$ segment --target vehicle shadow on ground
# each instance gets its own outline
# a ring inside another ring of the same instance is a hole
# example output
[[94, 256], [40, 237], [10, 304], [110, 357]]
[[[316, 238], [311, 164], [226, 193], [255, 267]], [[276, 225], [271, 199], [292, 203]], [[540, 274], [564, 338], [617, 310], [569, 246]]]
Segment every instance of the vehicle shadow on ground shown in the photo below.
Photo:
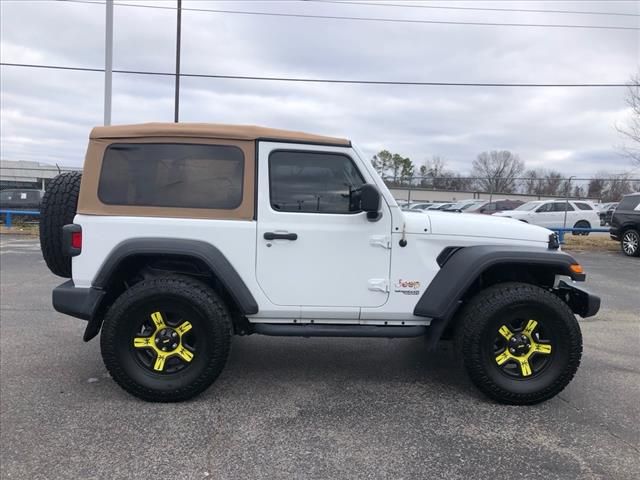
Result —
[[391, 389], [405, 386], [423, 391], [426, 396], [441, 396], [444, 392], [447, 396], [468, 395], [482, 399], [466, 376], [459, 358], [455, 355], [452, 342], [442, 342], [435, 351], [428, 353], [424, 339], [394, 339], [280, 338], [254, 336], [235, 338], [228, 364], [214, 389], [220, 393], [221, 389], [234, 388], [233, 384], [262, 384], [273, 382], [282, 386], [283, 382], [298, 383], [314, 383], [337, 387], [349, 384], [364, 384], [387, 385]]

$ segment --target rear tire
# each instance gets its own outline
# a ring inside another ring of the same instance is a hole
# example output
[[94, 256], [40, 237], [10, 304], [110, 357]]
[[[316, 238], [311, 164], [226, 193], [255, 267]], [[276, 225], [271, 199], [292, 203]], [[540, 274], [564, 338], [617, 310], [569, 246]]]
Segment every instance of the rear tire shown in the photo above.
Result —
[[101, 333], [101, 349], [104, 362], [113, 379], [126, 391], [144, 400], [154, 402], [176, 402], [190, 399], [207, 389], [224, 369], [230, 349], [232, 326], [231, 318], [226, 306], [216, 293], [202, 282], [186, 277], [159, 277], [141, 281], [123, 293], [108, 310]]
[[[589, 222], [584, 220], [580, 220], [575, 224], [573, 228], [591, 228], [591, 226]], [[590, 232], [573, 232], [573, 235], [581, 235], [588, 236]]]
[[41, 250], [45, 261], [50, 271], [56, 275], [67, 278], [72, 277], [71, 266], [71, 257], [65, 254], [62, 243], [62, 226], [72, 223], [77, 211], [77, 206], [82, 174], [78, 172], [65, 172], [55, 177], [49, 184], [42, 200], [40, 212], [39, 231]]
[[[472, 382], [487, 396], [501, 403], [522, 405], [539, 403], [553, 397], [565, 388], [574, 376], [579, 366], [582, 352], [582, 339], [580, 330], [574, 314], [564, 302], [549, 291], [533, 285], [513, 282], [495, 285], [480, 292], [465, 306], [458, 318], [456, 334], [457, 345], [467, 372]], [[534, 325], [528, 333], [528, 325]], [[518, 343], [522, 338], [525, 343]]]
[[624, 254], [628, 256], [640, 256], [640, 233], [636, 230], [632, 229], [628, 229], [623, 232], [621, 239], [621, 247]]

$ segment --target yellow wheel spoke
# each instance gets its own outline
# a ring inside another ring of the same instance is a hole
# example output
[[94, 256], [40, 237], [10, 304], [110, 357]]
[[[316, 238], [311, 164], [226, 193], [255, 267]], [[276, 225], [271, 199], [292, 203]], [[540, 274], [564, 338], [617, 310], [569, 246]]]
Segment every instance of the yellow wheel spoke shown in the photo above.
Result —
[[514, 335], [506, 325], [504, 325], [500, 327], [499, 332], [506, 340], [510, 340], [510, 338]]
[[542, 354], [550, 354], [552, 350], [552, 346], [548, 344], [544, 344], [536, 343], [533, 346], [533, 351]]
[[165, 362], [168, 356], [166, 353], [162, 352], [157, 352], [157, 356], [154, 364], [153, 369], [157, 371], [163, 371], [164, 369]]
[[166, 326], [163, 318], [160, 312], [155, 312], [151, 314], [152, 321], [158, 330], [165, 327]]
[[153, 344], [153, 338], [151, 337], [135, 337], [133, 343], [135, 348], [152, 348]]
[[511, 358], [511, 356], [507, 350], [506, 350], [501, 354], [495, 357], [496, 362], [499, 366], [504, 364], [505, 362]]
[[192, 325], [189, 321], [185, 321], [179, 326], [175, 329], [179, 332], [180, 335], [183, 335], [192, 329]]
[[184, 361], [189, 362], [193, 359], [194, 355], [191, 351], [182, 346], [180, 346], [176, 352], [178, 356], [184, 360]]
[[520, 366], [521, 372], [524, 377], [532, 375], [532, 371], [529, 363], [527, 358], [519, 358], [518, 360], [520, 364]]
[[524, 330], [524, 334], [525, 333], [530, 336], [531, 336], [533, 332], [537, 326], [538, 325], [537, 321], [533, 320], [529, 320]]

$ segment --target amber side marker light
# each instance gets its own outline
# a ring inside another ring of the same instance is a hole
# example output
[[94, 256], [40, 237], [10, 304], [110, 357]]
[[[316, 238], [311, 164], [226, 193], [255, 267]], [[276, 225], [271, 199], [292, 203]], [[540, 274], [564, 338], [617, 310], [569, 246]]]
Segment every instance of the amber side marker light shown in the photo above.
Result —
[[572, 264], [570, 267], [570, 269], [573, 273], [580, 274], [584, 273], [584, 269], [583, 269], [582, 265], [578, 264]]

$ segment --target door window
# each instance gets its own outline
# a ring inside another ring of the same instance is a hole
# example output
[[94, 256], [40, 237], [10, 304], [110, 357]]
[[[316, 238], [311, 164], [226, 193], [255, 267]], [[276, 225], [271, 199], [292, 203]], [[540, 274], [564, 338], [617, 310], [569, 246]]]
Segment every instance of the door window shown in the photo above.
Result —
[[354, 194], [365, 182], [351, 159], [347, 156], [342, 154], [318, 152], [274, 151], [269, 158], [270, 203], [273, 209], [279, 212], [296, 212], [344, 214], [360, 212]]
[[553, 204], [551, 203], [547, 203], [549, 204], [544, 204], [537, 209], [536, 212], [539, 213], [545, 213], [552, 212], [553, 210]]

